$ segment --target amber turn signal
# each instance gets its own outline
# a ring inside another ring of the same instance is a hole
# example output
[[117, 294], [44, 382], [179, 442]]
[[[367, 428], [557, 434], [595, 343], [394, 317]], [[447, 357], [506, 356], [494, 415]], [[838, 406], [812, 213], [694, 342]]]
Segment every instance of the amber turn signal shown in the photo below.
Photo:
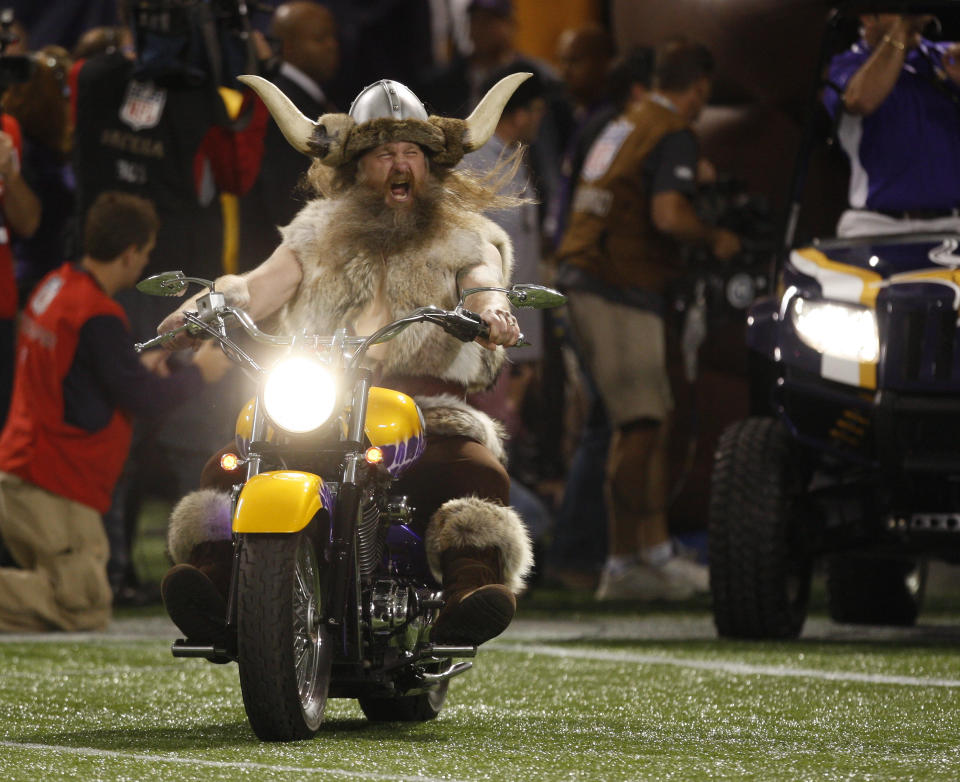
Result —
[[239, 466], [240, 461], [238, 455], [231, 453], [226, 453], [221, 456], [220, 463], [221, 468], [226, 471], [235, 471]]

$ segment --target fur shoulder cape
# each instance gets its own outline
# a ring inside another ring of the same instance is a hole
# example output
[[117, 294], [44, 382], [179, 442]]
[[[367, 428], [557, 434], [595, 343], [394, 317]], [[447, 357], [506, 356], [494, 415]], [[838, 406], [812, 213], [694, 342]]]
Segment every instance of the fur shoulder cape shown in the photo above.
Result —
[[[452, 310], [459, 298], [458, 280], [466, 271], [482, 262], [484, 245], [491, 242], [501, 254], [503, 283], [509, 282], [513, 264], [512, 248], [508, 235], [487, 217], [463, 211], [456, 214], [456, 220], [427, 241], [382, 259], [331, 245], [327, 238], [336, 215], [336, 200], [319, 199], [309, 202], [281, 232], [284, 244], [294, 252], [304, 273], [296, 294], [280, 311], [281, 322], [286, 333], [301, 331], [330, 334], [373, 301], [382, 277], [390, 319], [396, 319], [428, 304]], [[473, 342], [464, 344], [432, 324], [414, 324], [385, 345], [384, 374], [428, 376], [464, 384], [470, 391], [481, 390], [492, 384], [504, 360], [503, 347], [492, 352]]]

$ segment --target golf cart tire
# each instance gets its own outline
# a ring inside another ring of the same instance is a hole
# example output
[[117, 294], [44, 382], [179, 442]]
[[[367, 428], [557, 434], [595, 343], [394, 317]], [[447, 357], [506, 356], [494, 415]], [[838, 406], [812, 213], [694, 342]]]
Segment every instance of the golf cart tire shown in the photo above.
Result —
[[724, 431], [717, 446], [711, 483], [709, 530], [709, 564], [715, 626], [721, 637], [746, 639], [792, 639], [798, 637], [805, 622], [813, 562], [798, 543], [797, 500], [805, 488], [806, 474], [800, 450], [777, 419], [757, 417], [733, 423]]
[[926, 562], [899, 558], [887, 558], [846, 555], [834, 555], [827, 560], [827, 587], [829, 612], [832, 619], [840, 623], [909, 627], [915, 624], [921, 608], [925, 591], [927, 567]]

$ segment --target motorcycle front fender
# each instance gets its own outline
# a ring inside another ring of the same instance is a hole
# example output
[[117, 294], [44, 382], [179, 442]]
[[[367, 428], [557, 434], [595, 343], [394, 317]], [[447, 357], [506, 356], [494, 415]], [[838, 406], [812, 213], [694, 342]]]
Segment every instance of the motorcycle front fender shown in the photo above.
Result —
[[306, 527], [317, 512], [325, 507], [324, 497], [329, 496], [320, 477], [310, 473], [286, 470], [265, 472], [254, 476], [245, 484], [239, 496], [233, 519], [233, 531], [237, 533], [295, 533]]

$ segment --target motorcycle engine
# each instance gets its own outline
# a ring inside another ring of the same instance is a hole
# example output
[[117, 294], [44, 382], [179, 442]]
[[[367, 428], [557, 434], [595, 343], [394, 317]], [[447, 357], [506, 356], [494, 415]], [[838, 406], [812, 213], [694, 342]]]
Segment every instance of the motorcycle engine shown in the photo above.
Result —
[[409, 587], [390, 580], [381, 580], [374, 585], [371, 592], [369, 603], [370, 628], [373, 633], [389, 633], [398, 628], [402, 627], [409, 619], [409, 609], [411, 605], [411, 596]]

